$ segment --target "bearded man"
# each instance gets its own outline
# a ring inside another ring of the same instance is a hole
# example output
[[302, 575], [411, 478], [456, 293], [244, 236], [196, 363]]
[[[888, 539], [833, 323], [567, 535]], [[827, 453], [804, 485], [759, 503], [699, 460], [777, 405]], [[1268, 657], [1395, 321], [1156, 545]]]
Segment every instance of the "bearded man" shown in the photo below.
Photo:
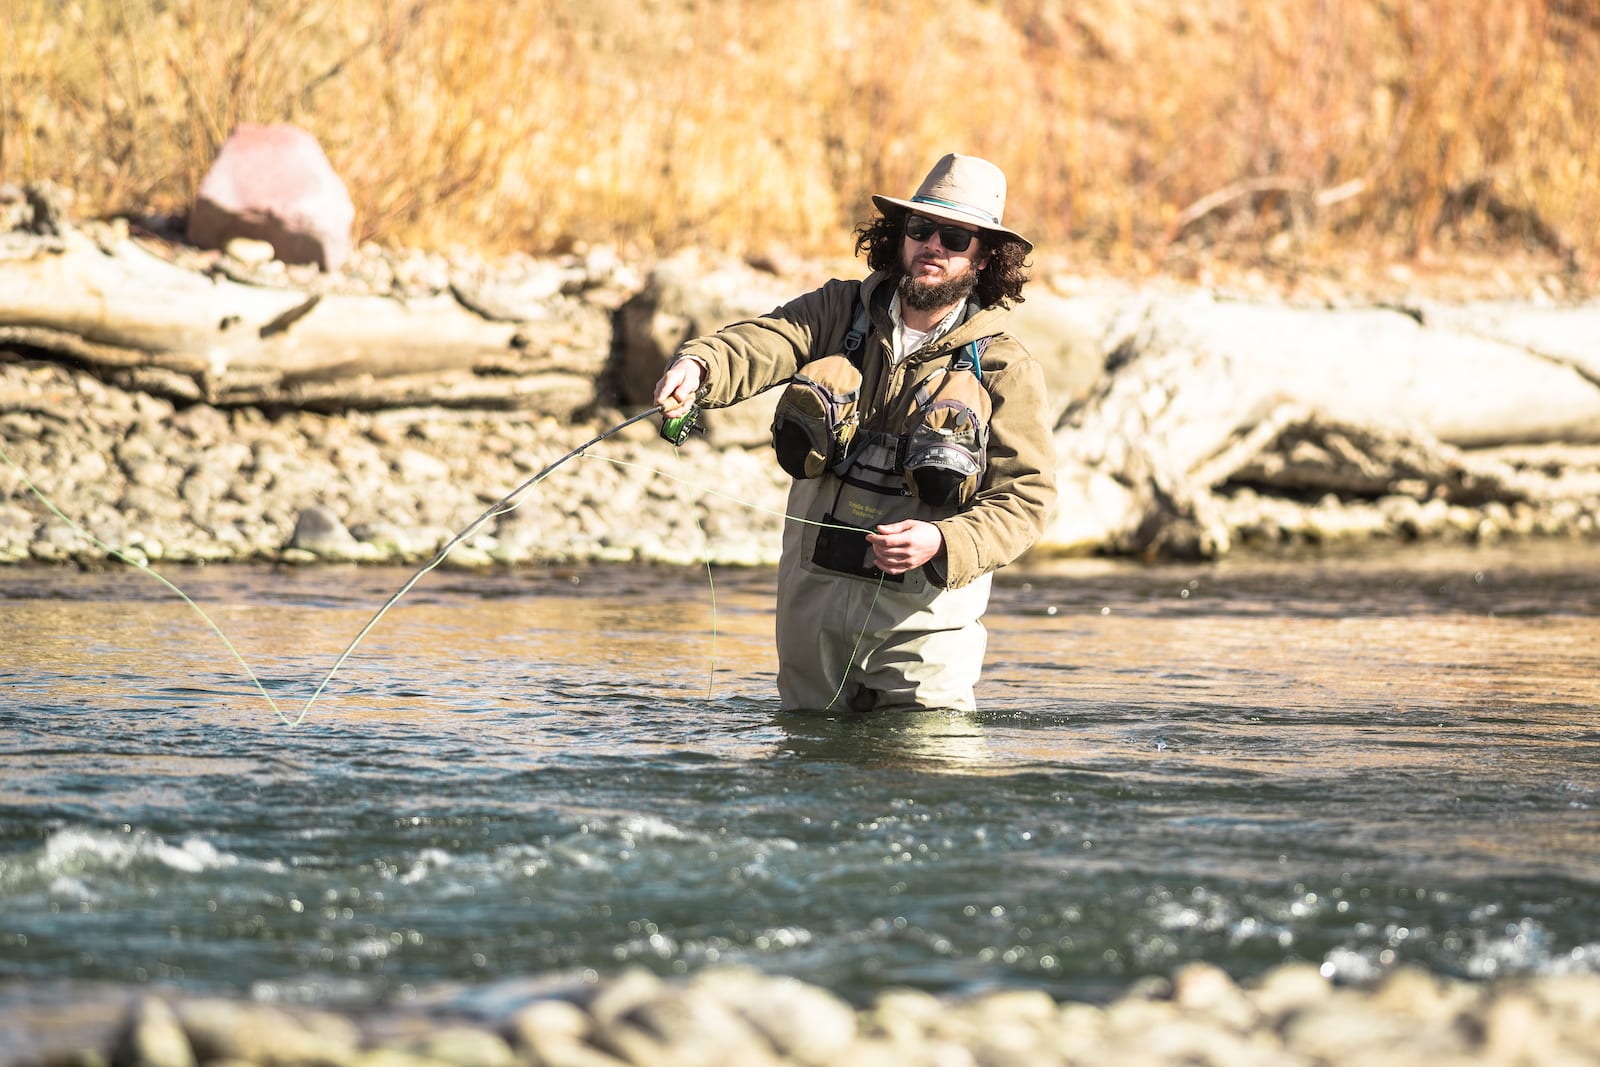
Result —
[[1052, 427], [1042, 368], [1004, 328], [1011, 307], [1022, 301], [1031, 243], [1003, 225], [1007, 181], [998, 166], [977, 157], [950, 154], [938, 161], [909, 200], [874, 195], [879, 215], [856, 230], [856, 248], [872, 271], [863, 281], [835, 279], [771, 312], [683, 343], [654, 389], [665, 418], [681, 417], [696, 403], [713, 408], [734, 404], [770, 387], [786, 385], [772, 428], [778, 461], [793, 477], [779, 569], [776, 617], [779, 698], [784, 710], [973, 710], [987, 639], [983, 623], [994, 571], [1024, 554], [1040, 537], [1055, 499]]

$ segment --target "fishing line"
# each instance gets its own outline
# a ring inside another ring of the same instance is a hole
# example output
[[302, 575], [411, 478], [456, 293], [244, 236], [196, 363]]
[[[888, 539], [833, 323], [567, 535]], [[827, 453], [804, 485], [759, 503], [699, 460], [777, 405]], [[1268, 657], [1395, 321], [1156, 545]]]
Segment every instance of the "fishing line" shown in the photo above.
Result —
[[517, 498], [570, 460], [582, 455], [590, 448], [632, 425], [661, 412], [662, 406], [658, 405], [639, 413], [596, 435], [549, 464], [513, 489], [442, 546], [431, 560], [416, 571], [379, 609], [354, 637], [316, 688], [292, 725], [299, 725], [324, 690], [367, 634], [383, 617], [420, 579], [440, 565], [453, 549], [473, 534], [491, 519], [515, 510]]
[[179, 587], [149, 567], [147, 561], [124, 552], [100, 540], [65, 514], [33, 484], [24, 471], [11, 458], [1, 445], [0, 457], [19, 477], [24, 485], [48, 510], [99, 548], [113, 557], [154, 577], [188, 604], [218, 637], [235, 659], [278, 717], [288, 726], [296, 725], [285, 714], [237, 649], [211, 617]]
[[705, 550], [703, 560], [707, 575], [711, 614], [711, 638], [710, 663], [707, 674], [707, 700], [711, 699], [713, 692], [716, 664], [718, 633], [718, 624], [716, 592], [710, 555], [710, 541], [696, 515], [695, 524], [700, 533]]
[[0, 457], [19, 477], [24, 485], [47, 509], [107, 554], [152, 576], [177, 595], [195, 611], [224, 644], [278, 717], [291, 728], [299, 725], [359, 644], [388, 611], [424, 576], [442, 563], [450, 552], [493, 518], [516, 509], [518, 497], [543, 480], [565, 463], [626, 428], [661, 411], [659, 405], [635, 415], [593, 437], [546, 466], [503, 497], [441, 547], [432, 559], [416, 571], [378, 610], [349, 643], [302, 707], [297, 717], [289, 718], [224, 632], [199, 605], [174, 583], [149, 567], [147, 562], [102, 541], [69, 517], [38, 489], [0, 445]]
[[[381, 606], [349, 642], [293, 719], [287, 715], [218, 624], [182, 589], [149, 566], [146, 560], [102, 541], [65, 514], [27, 476], [1, 445], [0, 459], [16, 473], [26, 488], [54, 515], [107, 554], [153, 577], [185, 602], [218, 637], [280, 720], [290, 728], [300, 725], [342, 667], [378, 622], [426, 575], [442, 564], [452, 551], [492, 519], [515, 510], [522, 495], [574, 458], [597, 458], [621, 466], [641, 469], [758, 512], [816, 527], [853, 531], [853, 527], [795, 516], [751, 502], [647, 464], [603, 456], [588, 456], [588, 450], [632, 425], [661, 412], [659, 404], [601, 432], [551, 462], [509, 492], [451, 538], [394, 593]], [[713, 678], [716, 641], [716, 613], [715, 590], [707, 535], [696, 514], [693, 519], [706, 547], [705, 563], [711, 588], [713, 619]], [[883, 581], [881, 576], [851, 655], [851, 664], [861, 648]], [[833, 699], [842, 692], [846, 679], [842, 679]]]
[[[741, 506], [791, 521], [824, 529], [834, 529], [846, 532], [860, 532], [858, 528], [836, 523], [809, 519], [749, 502], [702, 484], [694, 482], [649, 465], [607, 456], [584, 456], [585, 458], [602, 460], [623, 467], [639, 468], [705, 493], [721, 497]], [[861, 630], [858, 632], [849, 660], [850, 665], [854, 665], [870, 624], [871, 616], [887, 575], [880, 573], [873, 598], [864, 616]], [[823, 711], [830, 710], [838, 699], [848, 679], [849, 669], [847, 665], [837, 689]], [[707, 562], [709, 574], [709, 553]]]
[[842, 673], [839, 685], [823, 711], [830, 711], [842, 693], [848, 679], [850, 669], [856, 662], [856, 657], [865, 638], [872, 614], [887, 575], [881, 570], [872, 600], [864, 614], [863, 624], [850, 654], [846, 668]]
[[[711, 640], [710, 665], [707, 674], [706, 700], [712, 699], [715, 678], [718, 630], [718, 622], [716, 592], [710, 550], [710, 540], [704, 529], [697, 512], [690, 512], [701, 539], [703, 563], [706, 571], [710, 599], [711, 617]], [[674, 454], [681, 463], [685, 461], [681, 451], [681, 446], [673, 443]], [[657, 472], [665, 476], [666, 472]]]

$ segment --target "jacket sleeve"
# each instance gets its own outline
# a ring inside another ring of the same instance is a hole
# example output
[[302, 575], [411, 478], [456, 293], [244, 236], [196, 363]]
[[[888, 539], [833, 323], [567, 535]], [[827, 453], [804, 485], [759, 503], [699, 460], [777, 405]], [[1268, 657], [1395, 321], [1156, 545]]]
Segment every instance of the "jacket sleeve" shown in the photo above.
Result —
[[709, 408], [730, 406], [788, 380], [802, 363], [840, 348], [858, 297], [859, 283], [836, 279], [759, 317], [736, 322], [709, 334], [683, 342], [675, 355], [699, 360], [707, 370], [700, 403]]
[[946, 543], [943, 559], [925, 568], [933, 582], [956, 589], [1022, 556], [1042, 535], [1056, 499], [1053, 420], [1047, 397], [1043, 369], [1016, 340], [1007, 337], [990, 346], [991, 353], [1000, 342], [1014, 347], [1013, 359], [996, 372], [985, 374], [992, 406], [986, 475], [973, 504], [938, 523]]

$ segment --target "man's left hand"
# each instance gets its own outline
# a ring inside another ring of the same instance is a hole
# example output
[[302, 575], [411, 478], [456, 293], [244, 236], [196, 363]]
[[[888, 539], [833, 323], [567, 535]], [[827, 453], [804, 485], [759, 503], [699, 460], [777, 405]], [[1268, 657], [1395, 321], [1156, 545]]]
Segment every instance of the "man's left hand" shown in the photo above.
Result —
[[921, 520], [910, 519], [878, 526], [877, 532], [866, 535], [866, 541], [872, 548], [874, 555], [874, 565], [887, 574], [901, 574], [927, 563], [944, 548], [943, 536], [937, 525]]

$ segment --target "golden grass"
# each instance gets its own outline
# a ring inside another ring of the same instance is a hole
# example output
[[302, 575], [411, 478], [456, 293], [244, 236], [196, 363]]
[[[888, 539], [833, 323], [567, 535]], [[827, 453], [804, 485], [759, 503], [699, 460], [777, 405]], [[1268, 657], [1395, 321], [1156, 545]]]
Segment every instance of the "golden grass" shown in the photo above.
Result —
[[990, 156], [1009, 173], [1012, 222], [1049, 253], [1123, 269], [1179, 265], [1196, 255], [1323, 262], [1350, 255], [1416, 258], [1472, 246], [1497, 251], [1535, 246], [1588, 273], [1600, 254], [1600, 14], [1584, 0], [669, 0], [0, 0], [0, 181], [49, 178], [76, 190], [82, 213], [183, 212], [226, 133], [239, 121], [299, 123], [317, 135], [356, 200], [361, 237], [393, 245], [539, 252], [606, 243], [657, 254], [693, 244], [742, 253], [777, 245], [804, 254], [844, 255], [872, 192], [908, 193], [935, 158], [950, 149]]

